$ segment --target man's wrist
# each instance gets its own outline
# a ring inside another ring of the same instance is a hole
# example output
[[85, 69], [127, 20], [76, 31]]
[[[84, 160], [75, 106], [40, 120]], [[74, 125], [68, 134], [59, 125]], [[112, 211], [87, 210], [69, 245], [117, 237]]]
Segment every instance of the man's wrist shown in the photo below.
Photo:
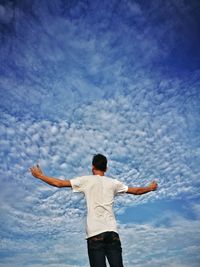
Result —
[[43, 174], [40, 174], [36, 177], [39, 179], [43, 180], [44, 176]]
[[148, 186], [148, 188], [149, 192], [153, 191], [153, 188], [150, 186], [152, 185]]

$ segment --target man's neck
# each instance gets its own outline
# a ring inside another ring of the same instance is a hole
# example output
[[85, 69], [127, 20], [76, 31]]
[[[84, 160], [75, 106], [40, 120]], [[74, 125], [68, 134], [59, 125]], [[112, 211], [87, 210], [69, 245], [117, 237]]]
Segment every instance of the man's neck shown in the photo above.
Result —
[[93, 173], [93, 175], [105, 176], [104, 175], [105, 172], [98, 170], [94, 170]]

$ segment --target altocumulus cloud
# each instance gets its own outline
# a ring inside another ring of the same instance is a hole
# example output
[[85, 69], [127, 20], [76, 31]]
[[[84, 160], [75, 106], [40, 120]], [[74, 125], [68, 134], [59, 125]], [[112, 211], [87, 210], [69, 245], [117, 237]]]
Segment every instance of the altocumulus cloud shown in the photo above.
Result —
[[[177, 214], [157, 215], [155, 219], [145, 224], [119, 222], [124, 248], [126, 266], [171, 266], [198, 266], [199, 232], [198, 214], [199, 204], [193, 202], [199, 199], [199, 163], [200, 159], [199, 120], [199, 74], [196, 45], [200, 41], [195, 37], [197, 24], [196, 3], [189, 5], [180, 0], [173, 4], [171, 0], [161, 8], [159, 1], [147, 5], [136, 1], [87, 2], [83, 1], [73, 2], [58, 1], [53, 3], [35, 1], [34, 3], [11, 1], [0, 6], [1, 38], [1, 85], [0, 89], [1, 103], [1, 139], [0, 144], [1, 172], [1, 266], [66, 266], [71, 267], [88, 265], [84, 238], [85, 202], [82, 195], [72, 194], [70, 190], [52, 188], [32, 178], [28, 168], [38, 162], [47, 174], [64, 179], [90, 173], [91, 156], [98, 152], [106, 154], [109, 159], [109, 168], [108, 175], [116, 177], [127, 184], [136, 186], [145, 185], [153, 179], [159, 179], [159, 192], [139, 197], [121, 196], [117, 198], [115, 208], [116, 214], [122, 216], [126, 210], [149, 202], [158, 203], [165, 199], [173, 201], [183, 199], [188, 201], [195, 215], [193, 220]], [[166, 218], [169, 220], [169, 226], [157, 224]], [[193, 33], [190, 32], [187, 25], [193, 26]], [[181, 14], [175, 14], [178, 6]], [[188, 37], [193, 41], [188, 45]]]
[[[179, 221], [177, 225], [167, 229], [160, 227], [152, 227], [148, 225], [138, 225], [126, 226], [126, 229], [121, 230], [123, 243], [125, 252], [124, 254], [125, 264], [128, 266], [171, 266], [169, 267], [178, 266], [198, 266], [198, 263], [194, 263], [200, 261], [198, 256], [194, 261], [194, 255], [198, 253], [199, 247], [199, 223], [195, 223], [187, 220], [182, 220], [184, 221]], [[193, 231], [191, 231], [191, 226], [196, 230], [197, 236], [191, 240], [190, 237]], [[174, 221], [176, 222], [176, 218]], [[134, 254], [132, 253], [134, 250]], [[168, 255], [166, 258], [166, 254]]]
[[[179, 114], [179, 96], [175, 94], [172, 100], [162, 100], [162, 108], [153, 100], [157, 98], [157, 92], [146, 92], [140, 95], [118, 95], [111, 100], [104, 100], [87, 106], [79, 107], [74, 114], [73, 122], [62, 121], [54, 122], [43, 120], [35, 122], [30, 120], [18, 120], [11, 116], [4, 114], [1, 135], [2, 157], [3, 161], [1, 173], [5, 186], [2, 195], [2, 204], [7, 196], [12, 196], [11, 200], [2, 205], [1, 210], [10, 223], [5, 227], [13, 228], [16, 235], [22, 235], [26, 232], [34, 236], [40, 233], [46, 235], [56, 235], [56, 241], [60, 239], [59, 234], [66, 231], [70, 236], [84, 231], [84, 226], [85, 204], [83, 199], [79, 196], [44, 186], [32, 181], [27, 169], [36, 162], [40, 163], [47, 173], [54, 175], [59, 174], [61, 179], [69, 178], [89, 172], [90, 161], [93, 154], [97, 152], [97, 147], [110, 158], [110, 173], [130, 185], [143, 185], [158, 176], [161, 189], [155, 194], [151, 194], [138, 198], [128, 197], [118, 198], [115, 206], [116, 212], [120, 214], [127, 207], [155, 199], [165, 198], [190, 197], [198, 197], [199, 193], [196, 186], [198, 171], [198, 166], [191, 168], [190, 157], [198, 157], [198, 152], [193, 147], [193, 143], [188, 148], [188, 137], [184, 134], [187, 121], [183, 115]], [[178, 131], [173, 130], [179, 125]], [[82, 225], [78, 223], [81, 219]], [[104, 109], [100, 108], [104, 104]]]

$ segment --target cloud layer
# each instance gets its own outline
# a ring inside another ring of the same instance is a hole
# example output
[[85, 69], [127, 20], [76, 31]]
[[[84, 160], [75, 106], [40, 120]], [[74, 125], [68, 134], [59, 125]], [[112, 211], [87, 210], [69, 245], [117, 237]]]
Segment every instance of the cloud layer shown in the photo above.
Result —
[[[124, 260], [127, 267], [159, 266], [182, 267], [194, 267], [198, 266], [199, 232], [198, 214], [199, 208], [200, 135], [199, 52], [199, 38], [196, 33], [199, 20], [196, 11], [200, 5], [195, 1], [190, 4], [180, 0], [176, 1], [145, 3], [141, 1], [70, 1], [42, 2], [12, 1], [0, 5], [1, 40], [0, 59], [2, 63], [0, 67], [1, 126], [0, 130], [1, 186], [0, 192], [1, 208], [0, 226], [1, 244], [1, 253], [0, 266], [60, 266], [88, 266], [84, 237], [85, 211], [85, 202], [82, 195], [74, 194], [68, 189], [55, 189], [31, 177], [29, 167], [39, 162], [46, 174], [67, 180], [90, 172], [91, 159], [94, 153], [104, 153], [109, 159], [108, 175], [115, 177], [131, 186], [144, 186], [156, 178], [159, 184], [158, 192], [138, 197], [123, 195], [116, 199], [115, 211], [119, 219], [128, 210], [146, 203], [155, 203], [159, 206], [167, 199], [174, 203], [179, 199], [185, 199], [195, 214], [194, 218], [185, 218], [184, 214], [170, 213], [164, 217], [156, 215], [155, 220], [140, 224], [118, 219], [124, 247]], [[169, 221], [169, 225], [157, 225], [157, 221]], [[79, 260], [74, 253], [74, 246], [79, 248]]]

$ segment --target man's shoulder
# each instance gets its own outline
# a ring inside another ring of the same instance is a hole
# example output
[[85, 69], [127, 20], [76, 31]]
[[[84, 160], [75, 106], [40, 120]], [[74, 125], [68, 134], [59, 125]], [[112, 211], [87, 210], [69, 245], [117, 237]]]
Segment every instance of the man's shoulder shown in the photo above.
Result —
[[78, 179], [76, 178], [82, 179], [86, 179], [92, 177], [92, 175], [79, 175], [81, 176], [77, 176], [71, 179]]
[[76, 182], [84, 182], [91, 179], [91, 177], [90, 179], [91, 175], [83, 175], [81, 176], [77, 176], [69, 180], [73, 183]]
[[110, 177], [106, 176], [106, 179], [115, 185], [119, 185], [120, 183], [120, 186], [123, 182], [118, 179], [114, 177]]
[[105, 176], [105, 179], [110, 182], [113, 183], [115, 183], [119, 181], [115, 178], [110, 176]]

